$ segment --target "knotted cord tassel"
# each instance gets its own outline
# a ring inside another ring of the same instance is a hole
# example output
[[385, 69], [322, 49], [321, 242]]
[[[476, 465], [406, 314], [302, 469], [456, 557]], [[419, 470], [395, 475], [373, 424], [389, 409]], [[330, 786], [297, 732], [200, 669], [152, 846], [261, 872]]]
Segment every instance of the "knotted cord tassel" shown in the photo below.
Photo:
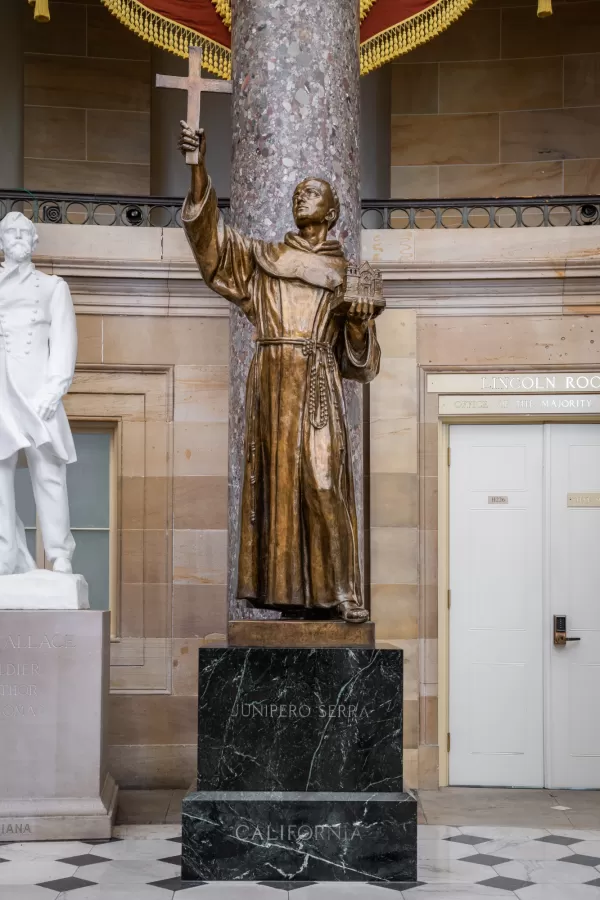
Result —
[[34, 17], [35, 22], [46, 22], [50, 21], [50, 16], [48, 0], [35, 0]]
[[552, 15], [553, 11], [552, 6], [552, 0], [538, 0], [537, 17], [544, 18]]

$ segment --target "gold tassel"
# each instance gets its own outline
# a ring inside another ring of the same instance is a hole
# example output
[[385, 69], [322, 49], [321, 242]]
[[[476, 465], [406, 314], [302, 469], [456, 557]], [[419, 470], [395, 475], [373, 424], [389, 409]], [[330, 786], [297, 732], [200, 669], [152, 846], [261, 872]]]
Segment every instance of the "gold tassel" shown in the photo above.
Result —
[[552, 7], [552, 0], [538, 0], [537, 15], [540, 18], [544, 18], [552, 15], [553, 12]]
[[50, 21], [50, 14], [49, 9], [48, 0], [35, 0], [34, 17], [35, 22], [46, 22]]

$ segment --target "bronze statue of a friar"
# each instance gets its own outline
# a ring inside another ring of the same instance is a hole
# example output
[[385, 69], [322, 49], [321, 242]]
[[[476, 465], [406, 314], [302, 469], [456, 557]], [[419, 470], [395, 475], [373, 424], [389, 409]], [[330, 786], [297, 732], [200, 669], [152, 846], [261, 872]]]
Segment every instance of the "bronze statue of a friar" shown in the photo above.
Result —
[[348, 264], [340, 243], [327, 237], [339, 216], [339, 201], [332, 187], [324, 180], [308, 177], [295, 188], [292, 210], [299, 233], [288, 233], [280, 244], [262, 241], [241, 234], [223, 222], [205, 165], [206, 137], [183, 122], [179, 145], [182, 154], [199, 150], [199, 163], [193, 166], [191, 189], [183, 205], [182, 222], [202, 276], [212, 289], [238, 307], [254, 325], [256, 348], [249, 372], [246, 393], [246, 436], [237, 596], [256, 608], [278, 610], [285, 616], [338, 617], [355, 624], [369, 619], [362, 595], [352, 465], [341, 378], [367, 383], [377, 375], [381, 357], [373, 318], [383, 305], [374, 295], [346, 297]]

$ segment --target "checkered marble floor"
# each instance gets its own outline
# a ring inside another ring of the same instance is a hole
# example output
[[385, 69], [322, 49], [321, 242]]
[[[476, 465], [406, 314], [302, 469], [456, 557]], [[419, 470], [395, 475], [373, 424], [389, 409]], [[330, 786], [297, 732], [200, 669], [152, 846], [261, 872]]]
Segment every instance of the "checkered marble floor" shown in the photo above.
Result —
[[189, 887], [180, 883], [180, 828], [166, 825], [142, 826], [118, 826], [110, 842], [0, 843], [0, 900], [281, 900], [288, 894], [295, 900], [392, 900], [391, 891], [405, 900], [477, 900], [481, 898], [518, 898], [522, 900], [600, 900], [600, 831], [476, 826], [419, 826], [419, 883], [415, 885], [386, 884], [210, 883]]

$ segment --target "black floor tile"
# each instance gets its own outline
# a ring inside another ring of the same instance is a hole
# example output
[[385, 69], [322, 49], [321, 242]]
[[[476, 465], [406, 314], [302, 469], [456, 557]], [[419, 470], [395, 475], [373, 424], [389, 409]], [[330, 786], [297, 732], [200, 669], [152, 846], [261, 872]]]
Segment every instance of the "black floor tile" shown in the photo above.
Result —
[[475, 854], [475, 855], [461, 859], [460, 862], [470, 862], [491, 867], [511, 861], [509, 859], [487, 854]]
[[500, 876], [495, 877], [478, 883], [481, 885], [508, 891], [515, 891], [532, 885], [534, 882]]
[[50, 890], [57, 891], [58, 893], [69, 892], [76, 889], [94, 885], [96, 883], [72, 876], [65, 878], [59, 879], [39, 884], [38, 886], [46, 888]]
[[558, 861], [593, 867], [600, 865], [600, 858], [579, 854], [574, 854], [572, 855], [561, 859]]
[[311, 886], [317, 882], [283, 881], [264, 881], [258, 883], [263, 886], [278, 890], [286, 891], [292, 891], [299, 888]]
[[175, 892], [184, 891], [187, 889], [194, 887], [202, 886], [206, 884], [206, 882], [184, 882], [178, 877], [151, 883], [154, 886]]
[[449, 842], [463, 843], [469, 845], [474, 845], [485, 842], [489, 840], [488, 838], [484, 838], [468, 835], [464, 835], [462, 834], [460, 835], [453, 836], [443, 839]]
[[425, 884], [422, 882], [371, 882], [375, 885], [384, 888], [400, 892], [407, 891]]
[[164, 858], [163, 858], [158, 861], [162, 862], [167, 863], [177, 866], [181, 866], [182, 858], [181, 853], [180, 855]]
[[106, 862], [110, 859], [94, 854], [86, 854], [62, 859], [56, 861], [80, 867], [91, 865], [97, 863]]
[[559, 845], [569, 846], [569, 845], [581, 842], [581, 839], [557, 835], [548, 835], [541, 838], [535, 839], [539, 842], [549, 843]]

